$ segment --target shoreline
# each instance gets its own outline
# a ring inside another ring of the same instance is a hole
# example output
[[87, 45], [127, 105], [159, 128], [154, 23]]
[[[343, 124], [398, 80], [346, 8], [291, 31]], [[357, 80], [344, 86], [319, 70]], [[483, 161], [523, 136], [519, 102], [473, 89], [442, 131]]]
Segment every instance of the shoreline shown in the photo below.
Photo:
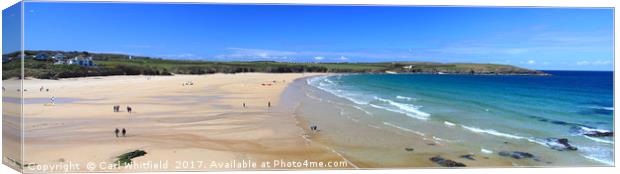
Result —
[[[322, 91], [315, 91], [320, 93], [318, 98], [310, 98], [304, 95], [311, 86], [305, 83], [309, 77], [296, 80], [293, 84], [289, 85], [290, 91], [282, 96], [300, 100], [303, 106], [297, 109], [295, 114], [301, 126], [309, 136], [309, 140], [319, 144], [333, 151], [349, 161], [360, 169], [416, 168], [437, 168], [441, 167], [433, 163], [427, 159], [436, 156], [442, 156], [465, 163], [474, 167], [486, 166], [480, 164], [485, 162], [487, 166], [508, 166], [511, 164], [504, 162], [498, 162], [481, 159], [477, 161], [463, 161], [455, 154], [451, 154], [450, 151], [442, 152], [444, 150], [432, 150], [426, 146], [444, 146], [445, 142], [439, 142], [436, 140], [424, 138], [418, 135], [387, 128], [380, 128], [381, 125], [375, 125], [371, 123], [365, 123], [362, 117], [351, 118], [355, 116], [346, 117], [341, 114], [346, 111], [336, 109], [334, 112], [324, 111], [309, 111], [313, 108], [323, 108], [320, 110], [328, 110], [333, 109], [329, 106], [339, 105], [337, 101], [337, 97]], [[309, 129], [310, 123], [316, 123], [319, 127], [319, 131], [316, 133]], [[404, 149], [413, 147], [415, 152], [408, 152]], [[307, 111], [300, 111], [300, 108], [305, 108]], [[312, 104], [312, 100], [319, 101]], [[368, 136], [363, 138], [360, 136]]]
[[[421, 120], [384, 111], [373, 109], [369, 112], [354, 102], [308, 84], [305, 78], [296, 80], [289, 88], [296, 88], [293, 97], [298, 99], [303, 104], [297, 113], [304, 122], [305, 132], [310, 132], [308, 128], [312, 123], [319, 125], [320, 135], [313, 140], [337, 150], [354, 163], [363, 168], [406, 168], [413, 167], [432, 168], [441, 167], [428, 160], [432, 157], [438, 156], [464, 163], [469, 167], [504, 167], [521, 166], [525, 167], [534, 166], [544, 167], [581, 165], [586, 166], [602, 166], [596, 162], [584, 160], [581, 156], [570, 152], [558, 152], [528, 141], [506, 139], [506, 137], [495, 137], [490, 134], [472, 131], [470, 127], [445, 121], [435, 120], [433, 116], [426, 120]], [[522, 160], [503, 157], [498, 153], [504, 151], [531, 151], [538, 157], [533, 160]], [[467, 139], [485, 142], [494, 151], [489, 151], [485, 145], [481, 147], [478, 143], [466, 142]], [[464, 155], [472, 155], [476, 160], [468, 160]], [[372, 152], [385, 152], [386, 155]], [[454, 137], [468, 137], [463, 139]], [[377, 118], [378, 115], [386, 118]], [[462, 133], [455, 130], [464, 130]], [[398, 157], [402, 160], [393, 160]], [[322, 108], [317, 110], [311, 108]]]
[[[231, 74], [156, 76], [118, 76], [73, 78], [57, 80], [30, 79], [24, 81], [25, 112], [25, 162], [40, 165], [55, 163], [97, 161], [113, 161], [118, 155], [135, 150], [145, 150], [147, 155], [133, 159], [138, 163], [161, 160], [178, 161], [212, 161], [224, 163], [231, 160], [270, 161], [280, 159], [295, 161], [299, 160], [322, 161], [339, 161], [347, 163], [346, 167], [328, 168], [254, 168], [249, 170], [314, 169], [341, 169], [440, 168], [429, 158], [440, 157], [463, 163], [470, 167], [552, 166], [557, 165], [531, 161], [515, 160], [498, 156], [496, 150], [488, 153], [472, 144], [444, 137], [440, 132], [463, 127], [450, 122], [443, 122], [438, 126], [433, 123], [406, 117], [400, 121], [392, 119], [384, 120], [362, 108], [356, 107], [355, 103], [307, 84], [308, 79], [352, 74], [304, 73], [275, 74], [271, 73], [241, 73]], [[112, 112], [112, 105], [130, 105], [136, 109], [133, 114]], [[126, 138], [113, 138], [112, 127], [128, 127], [130, 132]], [[244, 168], [196, 168], [192, 169], [168, 169], [164, 171], [233, 170], [248, 170]], [[81, 154], [92, 149], [104, 149], [88, 157]], [[98, 171], [150, 171], [142, 169], [95, 170]], [[48, 105], [45, 101], [51, 96], [56, 97], [57, 104]], [[425, 129], [412, 129], [406, 125], [414, 122]], [[319, 132], [310, 131], [309, 125], [319, 125]], [[515, 149], [516, 145], [511, 143], [497, 146]], [[473, 154], [476, 160], [467, 160], [461, 156]], [[39, 86], [50, 88], [49, 92], [37, 90]], [[487, 141], [477, 135], [466, 135], [468, 137]], [[3, 101], [4, 106], [13, 106], [10, 100]], [[11, 94], [16, 92], [9, 88], [3, 95]], [[240, 105], [247, 102], [247, 108]], [[268, 101], [274, 107], [267, 107]], [[559, 160], [555, 157], [545, 160]]]

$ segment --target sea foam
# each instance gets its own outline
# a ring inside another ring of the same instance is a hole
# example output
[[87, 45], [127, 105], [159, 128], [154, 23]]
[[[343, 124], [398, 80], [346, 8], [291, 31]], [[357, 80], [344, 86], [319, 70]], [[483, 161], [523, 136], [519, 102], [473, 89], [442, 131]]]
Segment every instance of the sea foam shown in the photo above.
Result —
[[491, 154], [494, 152], [492, 151], [487, 149], [481, 148], [481, 151], [482, 153]]
[[[424, 120], [427, 120], [431, 114], [424, 112], [419, 110], [420, 106], [418, 106], [396, 102], [391, 100], [378, 97], [371, 97], [376, 100], [388, 103], [390, 107], [377, 105], [375, 104], [370, 104], [370, 101], [363, 98], [369, 98], [369, 95], [362, 94], [354, 92], [350, 90], [345, 90], [335, 89], [338, 87], [338, 83], [328, 79], [328, 76], [321, 76], [307, 79], [307, 84], [311, 85], [336, 96], [342, 98], [346, 99], [356, 104], [361, 105], [369, 105], [376, 108], [398, 113], [404, 114], [413, 118]], [[359, 110], [361, 108], [355, 107]], [[368, 114], [370, 112], [364, 111]]]
[[611, 151], [595, 147], [591, 147], [577, 146], [578, 150], [584, 153], [580, 155], [588, 159], [602, 163], [608, 165], [612, 165], [614, 164], [613, 159], [613, 155], [609, 155], [614, 153]]
[[408, 97], [402, 96], [400, 96], [400, 95], [395, 97], [398, 99], [410, 101], [415, 100], [415, 98]]
[[[410, 116], [417, 118], [426, 120], [431, 114], [424, 112], [419, 110], [420, 106], [418, 106], [396, 102], [391, 100], [378, 97], [375, 97], [376, 100], [381, 101], [387, 103], [392, 106], [396, 107], [396, 108], [401, 111], [395, 111], [392, 109], [385, 109], [395, 112], [401, 113], [405, 113]], [[409, 115], [412, 114], [416, 116]], [[375, 107], [377, 106], [379, 105], [375, 105]]]
[[324, 91], [332, 94], [338, 97], [346, 99], [350, 101], [359, 105], [365, 105], [369, 103], [369, 101], [361, 99], [362, 97], [359, 96], [365, 96], [362, 94], [358, 94], [353, 92], [349, 92], [338, 89], [335, 89], [337, 85], [336, 83], [328, 79], [327, 76], [319, 76], [321, 77], [316, 77], [307, 79], [307, 84], [311, 85], [320, 89]]
[[613, 111], [614, 109], [614, 107], [610, 107], [598, 106], [587, 106], [588, 108], [595, 109], [606, 110]]
[[466, 125], [461, 125], [461, 127], [473, 132], [478, 133], [483, 133], [497, 136], [509, 138], [514, 139], [527, 139], [527, 138], [510, 134], [499, 132], [495, 130], [491, 129], [482, 129], [474, 127], [464, 126]]
[[596, 142], [610, 144], [614, 144], [614, 142], [612, 141], [599, 138], [590, 137], [588, 136], [583, 136], [586, 138]]
[[444, 121], [444, 124], [451, 127], [455, 126], [455, 124], [447, 121]]

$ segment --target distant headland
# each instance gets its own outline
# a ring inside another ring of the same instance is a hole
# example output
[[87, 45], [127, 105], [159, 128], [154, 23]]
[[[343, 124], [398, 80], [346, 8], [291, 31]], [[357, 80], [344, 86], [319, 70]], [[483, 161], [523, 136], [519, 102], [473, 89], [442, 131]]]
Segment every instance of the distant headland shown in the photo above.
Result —
[[[95, 76], [126, 75], [158, 75], [191, 74], [236, 73], [252, 72], [283, 73], [321, 72], [334, 73], [410, 73], [433, 74], [460, 74], [483, 75], [550, 75], [541, 71], [527, 69], [509, 65], [493, 64], [455, 63], [411, 62], [384, 62], [362, 63], [342, 63], [290, 62], [260, 61], [210, 61], [188, 60], [171, 60], [151, 57], [104, 53], [92, 53], [84, 51], [65, 51], [29, 50], [24, 52], [24, 76], [42, 79], [52, 79]], [[18, 78], [21, 73], [19, 59], [19, 51], [3, 55], [3, 79]]]

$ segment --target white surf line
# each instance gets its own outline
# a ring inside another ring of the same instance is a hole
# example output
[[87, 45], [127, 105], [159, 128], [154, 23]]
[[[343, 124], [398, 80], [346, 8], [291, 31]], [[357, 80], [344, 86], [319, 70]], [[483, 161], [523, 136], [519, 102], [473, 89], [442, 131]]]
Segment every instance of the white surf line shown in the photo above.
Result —
[[[321, 145], [324, 148], [328, 150], [329, 150], [334, 153], [340, 157], [345, 161], [356, 169], [359, 169], [359, 167], [345, 157], [340, 153], [338, 152], [334, 149], [328, 146], [324, 145], [320, 143], [317, 144]], [[312, 142], [313, 141], [309, 139], [304, 136], [303, 135], [304, 140], [308, 142], [305, 144], [308, 144]]]
[[450, 127], [454, 127], [456, 125], [454, 123], [446, 121], [444, 121], [444, 124]]
[[608, 165], [610, 165], [610, 166], [614, 164], [613, 162], [604, 160], [603, 159], [599, 159], [595, 157], [589, 155], [581, 154], [579, 155], [590, 160], [594, 161]]
[[[298, 117], [297, 112], [297, 111], [301, 105], [301, 103], [299, 102], [293, 107], [295, 108], [293, 114], [293, 119], [295, 119], [295, 121], [296, 125], [300, 125], [300, 123], [298, 119], [295, 117]], [[310, 140], [308, 139], [308, 135], [306, 134], [304, 129], [298, 126], [297, 126], [300, 131], [304, 133], [300, 136], [305, 140], [305, 145], [308, 146], [310, 145]]]
[[[328, 146], [318, 143], [320, 145], [324, 148], [334, 153], [340, 157], [345, 161], [356, 169], [359, 169], [359, 167], [345, 157], [343, 155], [332, 148]], [[307, 138], [306, 134], [304, 134], [303, 133], [302, 138], [307, 142], [305, 143], [308, 147], [312, 141], [311, 139]], [[295, 113], [292, 115], [296, 115], [294, 117], [298, 116], [296, 113], [297, 109], [302, 105], [299, 103], [295, 106]], [[296, 124], [299, 125], [299, 121], [295, 118]], [[305, 129], [298, 127], [303, 132], [305, 132]]]
[[376, 129], [382, 129], [380, 127], [369, 124], [368, 125], [368, 126]]
[[480, 152], [481, 151], [483, 153], [487, 154], [491, 154], [494, 152], [492, 150], [484, 149], [486, 148], [481, 148]]
[[388, 122], [383, 122], [383, 124], [394, 128], [399, 129], [403, 131], [413, 133], [420, 136], [425, 137], [425, 134], [421, 132], [415, 131], [410, 129], [404, 128]]
[[356, 169], [359, 169], [359, 167], [352, 162], [346, 158], [341, 154], [332, 148], [324, 145], [323, 146], [330, 150], [334, 153], [341, 157], [341, 158]]
[[363, 108], [360, 107], [355, 105], [351, 105], [352, 107], [359, 110], [364, 112], [365, 113], [370, 116], [374, 115], [368, 111], [363, 109]]

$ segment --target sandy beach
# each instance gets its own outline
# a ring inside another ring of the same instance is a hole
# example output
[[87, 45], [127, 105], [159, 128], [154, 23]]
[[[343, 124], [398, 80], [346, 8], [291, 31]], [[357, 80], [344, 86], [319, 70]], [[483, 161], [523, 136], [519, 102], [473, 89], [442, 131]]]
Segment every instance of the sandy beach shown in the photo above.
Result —
[[[289, 109], [280, 106], [280, 95], [289, 83], [295, 79], [318, 74], [279, 74], [246, 73], [236, 74], [153, 76], [119, 76], [76, 78], [56, 80], [29, 79], [24, 81], [24, 86], [27, 90], [24, 94], [24, 129], [25, 133], [24, 160], [26, 164], [36, 164], [31, 167], [25, 167], [26, 171], [42, 171], [43, 166], [74, 163], [81, 164], [79, 171], [148, 171], [148, 168], [107, 168], [106, 164], [114, 162], [119, 155], [136, 150], [144, 150], [148, 154], [132, 159], [136, 163], [167, 163], [166, 168], [155, 168], [151, 170], [242, 170], [246, 168], [230, 165], [230, 164], [248, 161], [260, 162], [277, 160], [290, 161], [299, 161], [306, 160], [318, 162], [343, 161], [342, 157], [326, 148], [314, 144], [304, 139], [305, 133]], [[114, 132], [115, 128], [128, 130], [126, 137], [116, 137]], [[288, 166], [271, 166], [260, 170], [295, 168]], [[93, 170], [85, 167], [90, 161], [98, 164]], [[120, 105], [120, 112], [113, 112], [113, 105]], [[4, 101], [5, 107], [18, 105]], [[132, 113], [126, 112], [126, 106], [132, 107]], [[52, 96], [56, 102], [50, 105]], [[17, 92], [8, 88], [6, 92]]]
[[[517, 159], [498, 155], [498, 151], [483, 150], [476, 144], [444, 137], [459, 134], [454, 125], [435, 124], [406, 117], [399, 121], [389, 122], [384, 119], [394, 113], [376, 111], [377, 116], [345, 99], [334, 96], [307, 83], [312, 77], [329, 75], [318, 73], [290, 73], [286, 74], [242, 73], [232, 74], [154, 76], [117, 76], [74, 78], [54, 80], [28, 79], [24, 81], [24, 157], [25, 171], [37, 172], [92, 171], [195, 171], [368, 168], [428, 168], [441, 167], [433, 158], [451, 159], [470, 167], [549, 166], [558, 165], [597, 165], [592, 161], [584, 160], [571, 153], [559, 153], [544, 147], [532, 146], [525, 141], [510, 142], [490, 136], [473, 133], [458, 135], [467, 139], [495, 143], [497, 150], [526, 150], [542, 157], [531, 159]], [[6, 89], [3, 100], [4, 126], [5, 146], [5, 161], [19, 161], [19, 121], [17, 81], [4, 81]], [[135, 165], [115, 166], [119, 156], [137, 150], [143, 150], [147, 154], [132, 159]], [[401, 122], [414, 126], [414, 130], [395, 125]], [[126, 135], [115, 135], [115, 129], [126, 130]], [[314, 125], [319, 126], [317, 131], [309, 129]], [[119, 106], [119, 111], [114, 113], [114, 106]], [[416, 129], [425, 129], [422, 133]], [[126, 108], [131, 107], [131, 114]]]

